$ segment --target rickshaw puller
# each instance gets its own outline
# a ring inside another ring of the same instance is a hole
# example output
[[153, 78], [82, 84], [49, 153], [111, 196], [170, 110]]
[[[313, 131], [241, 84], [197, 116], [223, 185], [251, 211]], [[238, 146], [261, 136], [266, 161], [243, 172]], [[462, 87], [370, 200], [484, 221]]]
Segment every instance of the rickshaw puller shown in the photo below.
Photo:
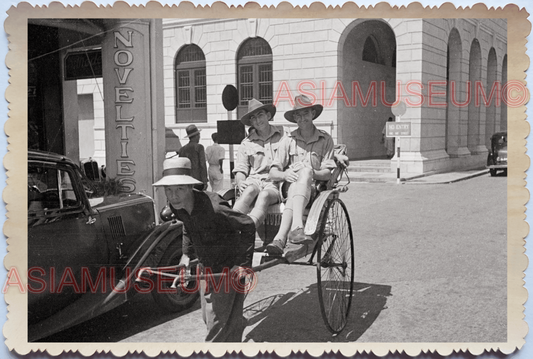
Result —
[[[191, 166], [190, 159], [183, 157], [174, 157], [164, 161], [163, 178], [152, 185], [163, 187], [171, 210], [178, 219], [183, 222], [188, 235], [183, 237], [183, 254], [179, 265], [189, 266], [189, 259], [193, 249], [203, 268], [210, 268], [213, 274], [223, 272], [224, 268], [251, 267], [255, 238], [255, 225], [249, 216], [233, 210], [217, 193], [197, 191], [192, 186], [203, 183], [190, 176]], [[219, 290], [215, 290], [213, 280], [201, 279], [200, 284], [200, 293], [203, 318], [207, 328], [206, 342], [241, 342], [244, 329], [248, 323], [243, 316], [244, 291], [237, 291], [231, 284], [227, 292], [224, 285], [219, 285]], [[219, 280], [231, 280], [227, 276]]]

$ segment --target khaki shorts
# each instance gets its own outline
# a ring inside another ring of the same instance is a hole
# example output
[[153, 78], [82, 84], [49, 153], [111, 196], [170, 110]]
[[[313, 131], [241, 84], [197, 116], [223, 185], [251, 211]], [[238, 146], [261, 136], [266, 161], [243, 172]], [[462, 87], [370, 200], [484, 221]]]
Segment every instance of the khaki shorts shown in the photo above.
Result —
[[267, 178], [262, 179], [258, 178], [249, 177], [243, 182], [245, 183], [256, 186], [260, 191], [265, 190], [272, 190], [278, 193], [279, 191], [277, 183], [271, 181]]

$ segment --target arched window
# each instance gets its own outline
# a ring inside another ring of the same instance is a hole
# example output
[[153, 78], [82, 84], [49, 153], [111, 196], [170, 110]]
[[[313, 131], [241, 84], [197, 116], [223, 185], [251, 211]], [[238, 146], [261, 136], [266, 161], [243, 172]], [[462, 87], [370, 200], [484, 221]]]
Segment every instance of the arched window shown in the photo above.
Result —
[[368, 36], [365, 42], [363, 50], [363, 61], [371, 62], [374, 63], [379, 64], [383, 64], [379, 53], [379, 49], [378, 45], [376, 41], [372, 36]]
[[266, 104], [272, 103], [273, 99], [272, 55], [272, 51], [268, 43], [262, 38], [257, 37], [246, 40], [242, 45], [238, 52], [237, 59], [237, 80], [239, 96], [239, 102], [237, 114], [239, 118], [246, 113], [249, 99], [255, 98]]
[[176, 100], [176, 123], [203, 122], [207, 122], [206, 79], [206, 65], [204, 53], [197, 45], [192, 44], [184, 47], [178, 52], [175, 62]]

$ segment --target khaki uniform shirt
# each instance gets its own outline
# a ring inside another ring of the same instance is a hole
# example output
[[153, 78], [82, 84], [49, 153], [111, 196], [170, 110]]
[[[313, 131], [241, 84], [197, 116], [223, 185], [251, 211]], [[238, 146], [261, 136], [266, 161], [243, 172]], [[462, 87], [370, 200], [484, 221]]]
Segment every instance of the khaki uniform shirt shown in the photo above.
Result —
[[301, 135], [298, 129], [291, 132], [289, 136], [285, 137], [280, 143], [275, 159], [272, 163], [271, 167], [275, 167], [282, 171], [286, 170], [290, 165], [299, 162], [303, 162], [306, 166], [315, 170], [328, 169], [335, 169], [336, 165], [333, 159], [334, 151], [334, 145], [332, 137], [326, 132], [316, 128], [312, 137], [306, 141]]
[[283, 129], [272, 125], [270, 125], [270, 132], [266, 138], [261, 138], [257, 132], [253, 132], [241, 142], [238, 150], [237, 159], [233, 173], [241, 172], [248, 177], [252, 176], [256, 178], [267, 178], [273, 158], [275, 157], [280, 142], [284, 137], [284, 133]]
[[212, 145], [207, 147], [205, 150], [206, 159], [209, 165], [214, 165], [219, 166], [220, 162], [219, 161], [224, 159], [225, 157], [225, 151], [223, 147], [216, 143]]

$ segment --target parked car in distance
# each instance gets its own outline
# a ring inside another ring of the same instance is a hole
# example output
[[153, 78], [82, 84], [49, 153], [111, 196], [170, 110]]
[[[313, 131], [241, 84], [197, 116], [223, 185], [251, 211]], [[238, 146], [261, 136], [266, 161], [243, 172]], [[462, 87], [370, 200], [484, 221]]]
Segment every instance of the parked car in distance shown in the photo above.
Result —
[[505, 174], [507, 174], [507, 132], [497, 132], [491, 136], [491, 147], [488, 154], [487, 163], [486, 167], [489, 169], [491, 176], [496, 176], [497, 171], [504, 171]]
[[77, 165], [65, 156], [37, 151], [28, 151], [28, 341], [35, 341], [102, 314], [125, 302], [136, 292], [151, 292], [156, 302], [166, 310], [180, 311], [193, 305], [198, 295], [170, 288], [171, 282], [159, 276], [144, 275], [137, 278], [140, 268], [149, 267], [177, 265], [181, 256], [182, 222], [174, 221], [159, 224], [153, 199], [143, 194], [126, 194], [96, 197], [92, 182], [86, 178]]

